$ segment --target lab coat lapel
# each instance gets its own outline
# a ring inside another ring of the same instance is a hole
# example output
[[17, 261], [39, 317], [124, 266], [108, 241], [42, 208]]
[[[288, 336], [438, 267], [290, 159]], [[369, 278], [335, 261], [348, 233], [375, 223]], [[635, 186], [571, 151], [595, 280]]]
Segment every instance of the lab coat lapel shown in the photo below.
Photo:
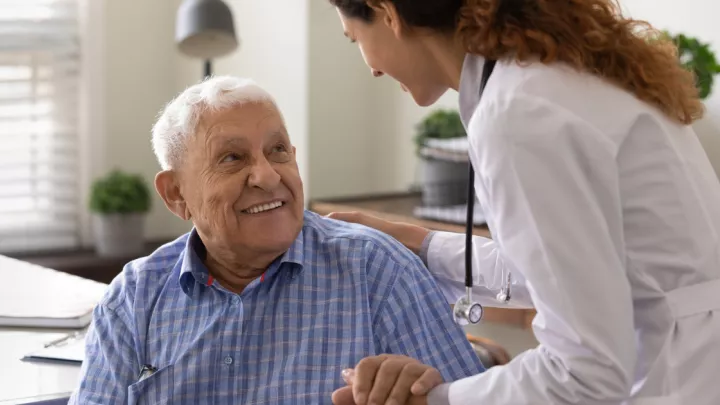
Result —
[[485, 59], [481, 56], [468, 53], [464, 60], [461, 75], [459, 89], [459, 105], [461, 119], [467, 131], [468, 126], [473, 115], [480, 100], [480, 95], [479, 93]]

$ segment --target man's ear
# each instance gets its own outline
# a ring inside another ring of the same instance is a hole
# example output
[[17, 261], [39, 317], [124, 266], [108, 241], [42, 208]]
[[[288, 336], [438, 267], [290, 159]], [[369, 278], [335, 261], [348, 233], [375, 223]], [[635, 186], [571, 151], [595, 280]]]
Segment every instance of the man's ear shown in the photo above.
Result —
[[187, 204], [181, 192], [177, 172], [170, 170], [166, 170], [158, 173], [155, 178], [155, 186], [156, 190], [163, 200], [167, 208], [177, 216], [184, 220], [190, 220], [191, 216], [187, 206]]
[[375, 0], [369, 0], [367, 4], [373, 11], [378, 19], [389, 28], [393, 31], [394, 35], [398, 38], [402, 35], [404, 26], [403, 27], [403, 22], [395, 6], [391, 1]]

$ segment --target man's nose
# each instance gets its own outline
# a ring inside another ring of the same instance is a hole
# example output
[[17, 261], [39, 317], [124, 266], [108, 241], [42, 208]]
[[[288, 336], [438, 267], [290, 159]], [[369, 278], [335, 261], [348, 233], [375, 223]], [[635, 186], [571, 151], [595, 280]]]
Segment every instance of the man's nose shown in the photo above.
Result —
[[371, 68], [371, 72], [374, 77], [380, 77], [384, 75], [384, 73], [382, 72]]
[[272, 190], [279, 185], [281, 177], [267, 159], [260, 159], [252, 166], [250, 174], [248, 178], [248, 184], [252, 187], [256, 187], [268, 191]]

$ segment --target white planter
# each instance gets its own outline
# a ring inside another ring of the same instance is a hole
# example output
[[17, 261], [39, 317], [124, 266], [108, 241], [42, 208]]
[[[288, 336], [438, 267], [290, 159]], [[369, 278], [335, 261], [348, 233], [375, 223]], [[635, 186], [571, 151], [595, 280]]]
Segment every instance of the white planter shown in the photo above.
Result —
[[93, 225], [95, 240], [95, 245], [98, 255], [104, 257], [132, 257], [141, 255], [144, 251], [145, 237], [144, 239], [145, 218], [145, 214], [123, 214], [95, 215], [93, 219]]
[[463, 163], [423, 158], [421, 162], [422, 201], [424, 206], [445, 206], [466, 204], [467, 199], [467, 183], [469, 176], [469, 163]]

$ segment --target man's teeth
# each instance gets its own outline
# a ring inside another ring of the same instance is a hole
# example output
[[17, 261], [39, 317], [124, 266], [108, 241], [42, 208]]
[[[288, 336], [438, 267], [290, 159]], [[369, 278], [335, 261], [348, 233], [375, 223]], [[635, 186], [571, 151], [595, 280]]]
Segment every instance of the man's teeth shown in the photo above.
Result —
[[274, 203], [270, 203], [258, 205], [245, 210], [247, 213], [254, 214], [274, 209], [279, 207], [283, 205], [283, 203], [281, 202], [272, 202]]

